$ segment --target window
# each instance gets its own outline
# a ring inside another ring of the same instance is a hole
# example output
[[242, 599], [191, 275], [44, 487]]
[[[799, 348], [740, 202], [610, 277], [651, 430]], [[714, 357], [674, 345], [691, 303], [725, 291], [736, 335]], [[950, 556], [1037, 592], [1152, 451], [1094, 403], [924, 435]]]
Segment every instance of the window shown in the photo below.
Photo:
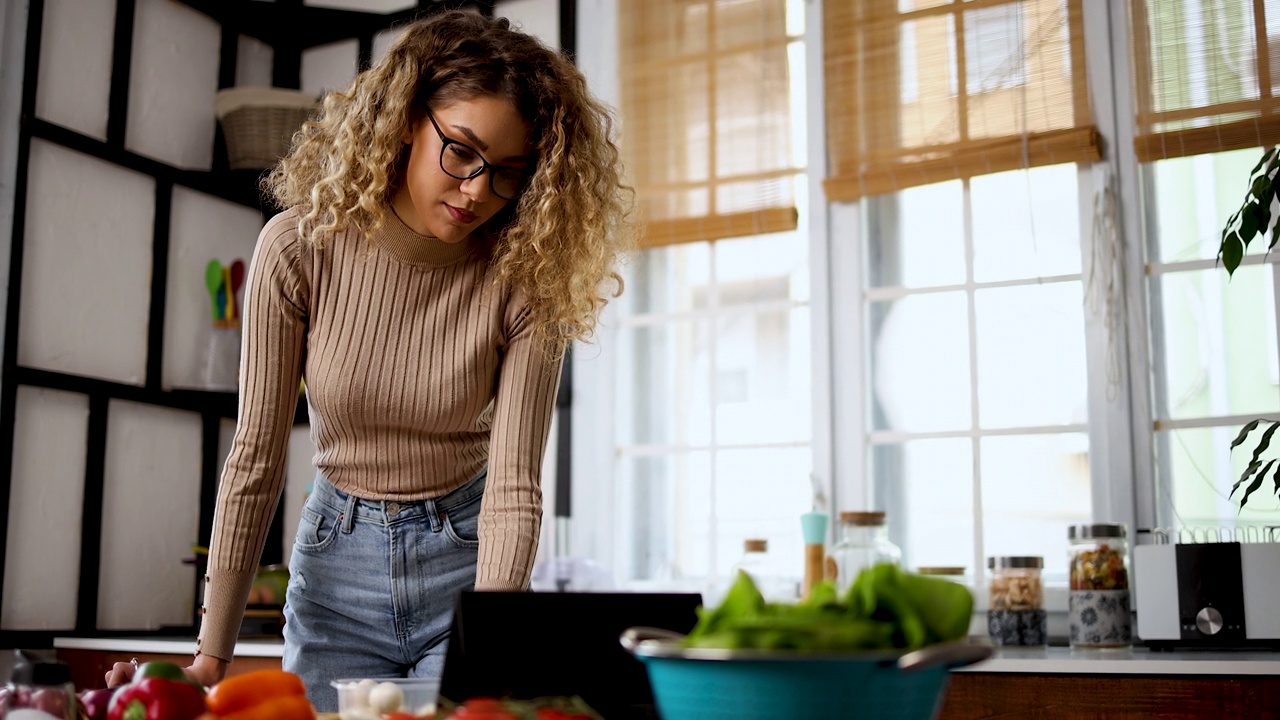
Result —
[[628, 292], [612, 307], [596, 361], [608, 381], [577, 390], [602, 400], [607, 419], [577, 436], [609, 458], [585, 468], [614, 499], [609, 511], [581, 525], [615, 541], [607, 558], [625, 584], [699, 588], [728, 571], [748, 533], [768, 536], [783, 573], [800, 574], [798, 515], [812, 502], [808, 473], [825, 462], [834, 469], [831, 510], [884, 509], [907, 566], [964, 565], [980, 588], [987, 556], [1043, 554], [1050, 584], [1065, 579], [1066, 526], [1080, 522], [1127, 522], [1131, 528], [1280, 525], [1279, 504], [1260, 491], [1243, 514], [1226, 495], [1248, 458], [1226, 448], [1243, 423], [1259, 415], [1280, 416], [1280, 345], [1277, 341], [1277, 261], [1254, 250], [1231, 280], [1214, 262], [1222, 225], [1243, 199], [1245, 178], [1264, 147], [1280, 143], [1280, 0], [1130, 0], [1123, 4], [1054, 0], [826, 0], [805, 17], [824, 45], [798, 61], [799, 33], [788, 22], [791, 138], [801, 148], [806, 129], [823, 131], [826, 167], [800, 171], [805, 154], [794, 154], [797, 229], [665, 246], [643, 252], [630, 266]]

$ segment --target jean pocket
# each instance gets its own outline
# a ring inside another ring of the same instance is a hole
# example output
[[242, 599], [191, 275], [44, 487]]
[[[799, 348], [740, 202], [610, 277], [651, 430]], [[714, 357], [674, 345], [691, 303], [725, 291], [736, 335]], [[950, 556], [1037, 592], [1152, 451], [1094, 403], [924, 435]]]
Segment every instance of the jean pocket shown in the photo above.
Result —
[[478, 530], [481, 499], [478, 495], [472, 500], [461, 505], [455, 506], [446, 511], [442, 511], [444, 536], [459, 547], [470, 549], [479, 548]]
[[298, 550], [305, 552], [317, 552], [322, 551], [334, 543], [337, 537], [340, 524], [343, 518], [341, 513], [326, 506], [321, 505], [317, 508], [308, 503], [302, 509], [294, 546]]

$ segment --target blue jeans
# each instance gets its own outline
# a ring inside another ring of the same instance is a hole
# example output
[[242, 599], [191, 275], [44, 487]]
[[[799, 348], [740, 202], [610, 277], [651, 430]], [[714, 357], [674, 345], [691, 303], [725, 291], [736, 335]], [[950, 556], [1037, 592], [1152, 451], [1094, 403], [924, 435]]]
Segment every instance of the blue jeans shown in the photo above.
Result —
[[347, 495], [319, 476], [304, 507], [290, 561], [290, 580], [286, 595], [283, 668], [302, 677], [309, 698], [319, 712], [337, 712], [337, 695], [331, 680], [400, 677], [441, 677], [455, 600], [462, 590], [474, 588], [478, 553], [478, 517], [486, 478], [484, 472], [460, 488], [438, 498], [406, 503], [367, 500]]

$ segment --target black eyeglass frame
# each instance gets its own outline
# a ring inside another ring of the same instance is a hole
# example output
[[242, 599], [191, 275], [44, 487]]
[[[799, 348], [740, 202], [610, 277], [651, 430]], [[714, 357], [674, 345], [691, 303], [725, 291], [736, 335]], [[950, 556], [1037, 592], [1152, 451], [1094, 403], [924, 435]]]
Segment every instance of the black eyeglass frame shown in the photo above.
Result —
[[[529, 177], [529, 172], [527, 168], [518, 168], [489, 163], [479, 151], [466, 144], [445, 135], [436, 122], [431, 112], [428, 108], [425, 113], [436, 132], [442, 144], [439, 160], [440, 169], [451, 177], [464, 181], [474, 178], [489, 170], [489, 183], [491, 192], [496, 196], [506, 200], [516, 200], [523, 192]], [[463, 176], [452, 173], [445, 166], [444, 155], [450, 145], [458, 145], [473, 153], [482, 164], [469, 175]], [[494, 181], [498, 170], [515, 171], [521, 172], [521, 180], [517, 189], [513, 196], [507, 196], [497, 190]]]

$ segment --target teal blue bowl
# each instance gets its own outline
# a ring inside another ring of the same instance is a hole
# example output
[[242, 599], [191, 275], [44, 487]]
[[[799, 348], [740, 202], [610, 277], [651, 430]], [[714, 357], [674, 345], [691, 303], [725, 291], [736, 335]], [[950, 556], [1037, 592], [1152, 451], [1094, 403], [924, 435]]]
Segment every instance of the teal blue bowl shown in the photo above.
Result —
[[832, 718], [879, 720], [933, 720], [941, 709], [950, 670], [990, 657], [991, 648], [965, 644], [941, 645], [910, 653], [858, 652], [822, 655], [792, 651], [724, 650], [681, 647], [677, 638], [648, 628], [631, 628], [620, 638], [623, 645], [644, 664], [659, 713], [663, 720], [770, 720]]

